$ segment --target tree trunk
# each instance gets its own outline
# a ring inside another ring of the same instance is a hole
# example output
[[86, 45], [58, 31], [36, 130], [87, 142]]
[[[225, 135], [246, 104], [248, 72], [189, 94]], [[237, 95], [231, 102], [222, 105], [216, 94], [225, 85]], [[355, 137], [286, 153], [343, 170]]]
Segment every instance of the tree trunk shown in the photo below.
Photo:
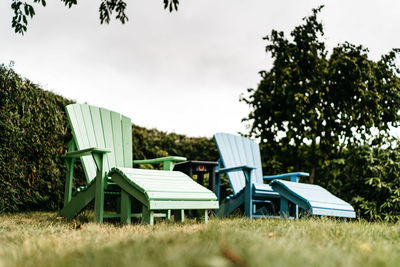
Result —
[[310, 184], [314, 184], [315, 170], [316, 169], [314, 165], [311, 170], [311, 173], [309, 177], [309, 182]]

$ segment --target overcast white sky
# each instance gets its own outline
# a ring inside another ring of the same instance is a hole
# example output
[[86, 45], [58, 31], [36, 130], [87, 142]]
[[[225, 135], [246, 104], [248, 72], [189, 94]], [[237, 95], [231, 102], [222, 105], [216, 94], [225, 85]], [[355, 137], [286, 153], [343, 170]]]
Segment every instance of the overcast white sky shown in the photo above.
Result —
[[371, 58], [377, 59], [392, 48], [400, 46], [400, 1], [372, 1], [350, 0], [321, 1], [213, 0], [181, 0], [178, 13], [169, 13], [163, 9], [162, 0], [127, 0], [129, 21], [125, 26], [114, 20], [110, 25], [100, 25], [98, 17], [99, 1], [81, 0], [71, 9], [65, 8], [60, 0], [47, 0], [47, 8], [36, 8], [37, 14], [28, 26], [28, 31], [24, 36], [16, 35], [11, 28], [11, 0], [1, 0], [0, 5], [0, 63], [15, 62], [15, 70], [23, 76], [39, 84], [44, 88], [74, 100], [111, 109], [129, 116], [136, 125], [194, 136], [211, 136], [216, 132], [246, 132], [241, 120], [250, 111], [246, 104], [239, 102], [239, 97], [247, 88], [256, 87], [260, 79], [258, 72], [271, 67], [271, 60], [265, 53], [266, 42], [261, 39], [273, 29], [286, 31], [287, 36], [291, 30], [302, 22], [302, 18], [311, 14], [311, 9], [321, 4], [326, 4], [320, 16], [325, 25], [326, 41], [330, 48], [345, 41], [369, 47]]

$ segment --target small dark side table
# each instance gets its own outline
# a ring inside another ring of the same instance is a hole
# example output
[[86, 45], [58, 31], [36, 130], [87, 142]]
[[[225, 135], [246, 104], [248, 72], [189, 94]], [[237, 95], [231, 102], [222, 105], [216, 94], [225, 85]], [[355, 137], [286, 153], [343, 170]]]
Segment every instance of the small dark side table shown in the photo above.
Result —
[[204, 186], [204, 174], [208, 173], [209, 174], [209, 178], [208, 189], [215, 193], [215, 170], [218, 165], [218, 162], [208, 161], [199, 161], [189, 160], [184, 162], [176, 163], [174, 169], [176, 171], [180, 171], [188, 175], [193, 178], [193, 175], [197, 175], [197, 182], [202, 185]]

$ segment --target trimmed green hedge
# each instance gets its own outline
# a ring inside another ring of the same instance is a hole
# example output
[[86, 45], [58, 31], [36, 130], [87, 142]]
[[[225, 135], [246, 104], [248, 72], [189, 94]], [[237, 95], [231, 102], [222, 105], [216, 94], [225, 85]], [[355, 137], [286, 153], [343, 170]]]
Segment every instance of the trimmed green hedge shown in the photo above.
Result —
[[[74, 102], [53, 93], [43, 90], [38, 86], [22, 78], [9, 67], [0, 64], [0, 213], [39, 210], [58, 210], [62, 207], [66, 169], [61, 156], [66, 150], [66, 144], [72, 137], [64, 107]], [[323, 160], [323, 154], [317, 172], [317, 183], [354, 205], [359, 216], [372, 220], [400, 221], [400, 149], [387, 149], [371, 148], [366, 147], [348, 147], [333, 160]], [[217, 160], [218, 153], [213, 140], [206, 138], [192, 138], [172, 133], [168, 133], [133, 125], [133, 159], [145, 159], [171, 155], [178, 155], [197, 160]], [[264, 174], [270, 174], [294, 170], [283, 153], [278, 151], [273, 155], [263, 154]], [[77, 185], [85, 184], [84, 176], [80, 164], [76, 164]], [[225, 196], [232, 192], [225, 178], [222, 184], [221, 195]], [[308, 162], [304, 162], [305, 168]]]
[[0, 213], [28, 210], [57, 210], [62, 202], [63, 190], [63, 179], [65, 171], [64, 163], [60, 156], [65, 152], [65, 145], [71, 137], [68, 124], [64, 110], [64, 106], [73, 102], [50, 92], [42, 90], [36, 85], [27, 80], [23, 79], [11, 69], [1, 65], [0, 70], [0, 188]]
[[[62, 206], [66, 168], [61, 156], [66, 150], [66, 144], [72, 137], [64, 107], [73, 102], [54, 93], [43, 90], [38, 86], [22, 78], [10, 68], [0, 64], [0, 203], [0, 213], [37, 210], [59, 210]], [[190, 138], [183, 135], [170, 134], [153, 129], [149, 130], [139, 126], [133, 125], [133, 158], [142, 159], [170, 155], [178, 155], [197, 160], [215, 160], [219, 157], [213, 140], [206, 138]], [[85, 184], [81, 168], [77, 167], [78, 184]]]

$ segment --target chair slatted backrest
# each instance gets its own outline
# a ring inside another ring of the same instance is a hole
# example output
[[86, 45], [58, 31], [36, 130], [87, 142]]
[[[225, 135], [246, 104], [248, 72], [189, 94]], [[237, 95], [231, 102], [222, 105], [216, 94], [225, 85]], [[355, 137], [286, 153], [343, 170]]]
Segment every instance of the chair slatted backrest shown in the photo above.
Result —
[[[256, 167], [253, 171], [253, 183], [263, 183], [261, 160], [259, 145], [255, 142], [247, 138], [235, 135], [224, 133], [216, 133], [214, 136], [219, 152], [223, 167], [227, 168], [245, 165]], [[227, 175], [230, 181], [234, 195], [245, 187], [245, 177], [242, 170], [238, 171], [230, 172]]]
[[[113, 151], [106, 154], [105, 170], [108, 171], [113, 167], [132, 167], [132, 125], [130, 119], [120, 114], [106, 109], [84, 104], [72, 104], [65, 107], [68, 115], [75, 143], [78, 150], [81, 150], [93, 147], [102, 148], [107, 148]], [[86, 176], [88, 183], [96, 176], [96, 166], [92, 156], [83, 156], [81, 160]]]

